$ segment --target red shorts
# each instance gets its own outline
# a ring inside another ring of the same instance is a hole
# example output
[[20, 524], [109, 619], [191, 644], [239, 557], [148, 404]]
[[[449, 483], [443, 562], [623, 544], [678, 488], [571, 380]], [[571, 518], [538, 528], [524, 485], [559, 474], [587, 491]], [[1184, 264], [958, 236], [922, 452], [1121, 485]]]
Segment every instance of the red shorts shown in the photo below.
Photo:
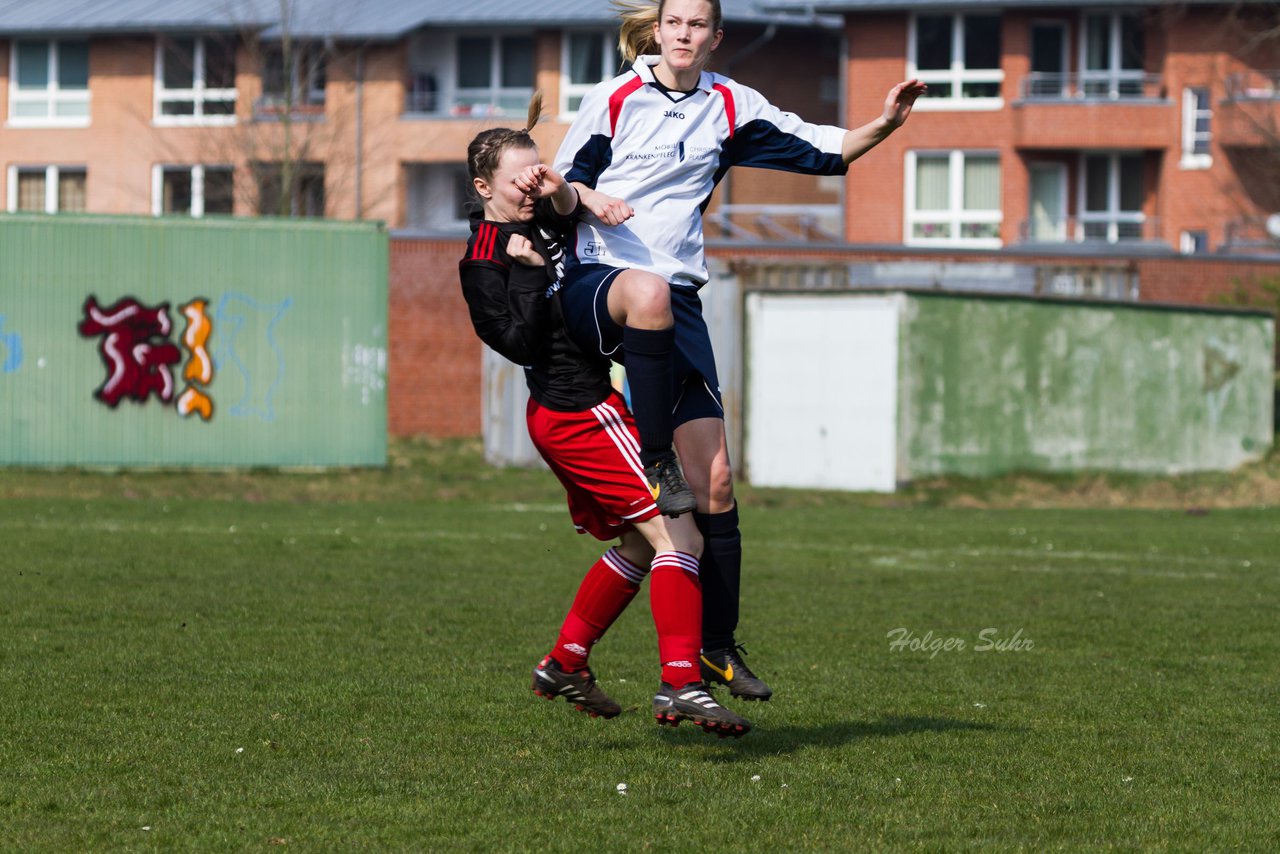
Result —
[[640, 446], [636, 427], [622, 397], [615, 391], [601, 403], [585, 411], [561, 412], [549, 409], [530, 399], [527, 408], [527, 425], [533, 444], [565, 487], [572, 521], [580, 532], [587, 532], [602, 541], [613, 540], [631, 527], [631, 523], [657, 517], [659, 511], [650, 494], [639, 457]]

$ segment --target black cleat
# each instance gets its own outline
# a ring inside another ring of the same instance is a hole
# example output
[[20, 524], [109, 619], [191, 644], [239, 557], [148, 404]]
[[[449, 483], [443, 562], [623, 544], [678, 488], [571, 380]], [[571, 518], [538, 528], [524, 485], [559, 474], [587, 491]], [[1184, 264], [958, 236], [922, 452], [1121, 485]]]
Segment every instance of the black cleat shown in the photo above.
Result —
[[594, 717], [612, 718], [621, 713], [621, 706], [599, 688], [593, 675], [587, 668], [574, 672], [565, 672], [554, 659], [548, 656], [533, 668], [532, 690], [536, 694], [552, 701], [561, 695], [577, 709]]
[[674, 452], [668, 451], [644, 469], [645, 476], [651, 495], [662, 514], [673, 518], [696, 509], [696, 499], [682, 473]]
[[740, 650], [744, 656], [747, 650], [741, 645], [724, 649], [703, 651], [700, 661], [702, 678], [709, 683], [714, 682], [728, 686], [733, 697], [751, 701], [768, 701], [772, 695], [771, 689], [746, 666], [738, 652]]
[[676, 689], [664, 682], [653, 699], [653, 711], [659, 725], [678, 726], [680, 721], [689, 720], [699, 726], [708, 734], [715, 734], [722, 738], [743, 736], [751, 730], [751, 723], [718, 704], [710, 694], [705, 684], [695, 683]]

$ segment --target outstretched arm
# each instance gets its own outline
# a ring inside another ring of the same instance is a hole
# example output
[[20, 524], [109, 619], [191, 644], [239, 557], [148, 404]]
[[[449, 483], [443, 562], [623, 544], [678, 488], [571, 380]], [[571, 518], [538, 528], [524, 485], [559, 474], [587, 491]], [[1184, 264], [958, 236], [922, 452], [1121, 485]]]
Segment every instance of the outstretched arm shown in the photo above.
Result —
[[906, 121], [916, 100], [928, 88], [920, 80], [912, 79], [898, 84], [891, 89], [886, 98], [882, 115], [863, 126], [846, 132], [843, 141], [841, 156], [846, 164], [850, 163], [882, 141]]

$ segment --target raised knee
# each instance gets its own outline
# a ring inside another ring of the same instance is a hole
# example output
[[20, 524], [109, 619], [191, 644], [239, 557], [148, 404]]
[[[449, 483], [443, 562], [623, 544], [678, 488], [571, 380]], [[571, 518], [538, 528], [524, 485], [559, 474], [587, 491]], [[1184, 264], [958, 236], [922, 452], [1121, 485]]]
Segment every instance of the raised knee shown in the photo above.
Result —
[[661, 277], [650, 274], [640, 274], [628, 282], [627, 292], [628, 324], [635, 326], [671, 325], [672, 319], [670, 296], [670, 287]]

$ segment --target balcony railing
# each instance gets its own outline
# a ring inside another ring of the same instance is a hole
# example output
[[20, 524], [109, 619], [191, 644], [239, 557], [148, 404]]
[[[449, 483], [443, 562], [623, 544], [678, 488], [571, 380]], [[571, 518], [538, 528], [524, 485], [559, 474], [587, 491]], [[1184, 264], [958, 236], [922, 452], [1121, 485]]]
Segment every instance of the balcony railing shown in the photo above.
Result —
[[710, 233], [731, 240], [759, 242], [772, 240], [790, 242], [834, 242], [840, 239], [842, 210], [840, 205], [769, 205], [723, 204], [715, 211], [706, 215], [703, 220], [713, 229]]
[[1137, 72], [1089, 72], [1055, 73], [1033, 72], [1020, 81], [1020, 96], [1023, 101], [1046, 102], [1114, 102], [1157, 101], [1167, 98], [1162, 75]]
[[1255, 101], [1280, 100], [1280, 70], [1252, 70], [1247, 72], [1228, 75], [1226, 79], [1225, 101]]
[[1223, 242], [1219, 248], [1219, 252], [1239, 254], [1257, 254], [1274, 255], [1280, 252], [1280, 229], [1276, 229], [1275, 225], [1268, 227], [1268, 218], [1253, 217], [1230, 220], [1225, 225]]
[[283, 95], [277, 94], [264, 95], [254, 100], [253, 112], [255, 120], [277, 120], [286, 115], [292, 120], [315, 121], [323, 120], [325, 115], [325, 101], [323, 93], [312, 93], [306, 96], [294, 99], [291, 104]]
[[1083, 217], [1041, 218], [1023, 221], [1019, 229], [1019, 238], [1022, 243], [1081, 244], [1096, 246], [1147, 244], [1161, 242], [1158, 218], [1129, 213], [1110, 216], [1094, 214]]

